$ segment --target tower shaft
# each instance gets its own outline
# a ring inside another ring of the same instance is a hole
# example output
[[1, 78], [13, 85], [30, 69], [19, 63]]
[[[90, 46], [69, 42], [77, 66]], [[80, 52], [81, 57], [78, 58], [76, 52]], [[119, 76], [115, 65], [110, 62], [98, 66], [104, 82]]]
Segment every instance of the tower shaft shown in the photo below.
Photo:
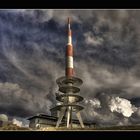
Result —
[[72, 32], [70, 26], [70, 20], [68, 17], [68, 42], [66, 48], [66, 76], [68, 77], [72, 77], [74, 73], [73, 67], [74, 69], [73, 62], [73, 52], [72, 37]]

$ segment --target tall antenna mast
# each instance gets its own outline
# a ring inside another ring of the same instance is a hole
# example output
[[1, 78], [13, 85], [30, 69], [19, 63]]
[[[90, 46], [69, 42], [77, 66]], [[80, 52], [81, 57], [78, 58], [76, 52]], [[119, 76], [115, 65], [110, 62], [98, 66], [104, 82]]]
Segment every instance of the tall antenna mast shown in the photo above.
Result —
[[80, 123], [80, 125], [83, 129], [84, 127], [84, 125], [81, 116], [80, 111], [85, 108], [78, 104], [77, 103], [83, 100], [83, 99], [84, 98], [77, 94], [80, 90], [81, 89], [77, 86], [80, 86], [83, 82], [80, 78], [74, 77], [73, 68], [73, 52], [72, 37], [72, 33], [70, 25], [70, 18], [68, 18], [68, 41], [66, 47], [66, 65], [65, 76], [61, 77], [56, 80], [56, 84], [57, 83], [59, 87], [59, 91], [63, 93], [63, 94], [57, 96], [56, 99], [57, 100], [63, 103], [60, 105], [58, 105], [51, 109], [51, 111], [58, 111], [59, 113], [58, 120], [56, 126], [57, 127], [59, 127], [61, 124], [63, 119], [65, 118], [66, 120], [66, 126], [67, 128], [71, 127], [72, 128], [73, 115], [74, 111]]

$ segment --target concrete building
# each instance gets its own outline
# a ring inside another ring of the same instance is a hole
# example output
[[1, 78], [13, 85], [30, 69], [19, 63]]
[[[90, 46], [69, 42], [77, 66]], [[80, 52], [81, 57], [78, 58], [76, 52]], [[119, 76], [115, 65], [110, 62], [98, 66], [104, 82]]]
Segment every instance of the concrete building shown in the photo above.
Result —
[[[30, 121], [29, 126], [30, 128], [35, 129], [45, 128], [54, 127], [56, 126], [56, 123], [58, 119], [59, 118], [55, 116], [51, 116], [44, 114], [40, 114], [33, 116], [27, 119]], [[85, 128], [95, 128], [96, 124], [94, 122], [90, 122], [86, 121], [85, 123], [84, 121]], [[79, 121], [74, 119], [72, 121], [72, 127], [75, 128], [81, 128], [80, 125]], [[66, 118], [63, 118], [61, 123], [60, 126], [61, 127], [65, 126], [66, 122]]]

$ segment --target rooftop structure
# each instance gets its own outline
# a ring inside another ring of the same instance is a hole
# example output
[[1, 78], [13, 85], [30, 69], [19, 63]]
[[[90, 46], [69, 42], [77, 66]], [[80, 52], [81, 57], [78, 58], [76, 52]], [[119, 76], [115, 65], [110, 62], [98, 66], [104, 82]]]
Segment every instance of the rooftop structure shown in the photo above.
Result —
[[[29, 127], [33, 129], [48, 128], [55, 127], [56, 125], [56, 123], [58, 119], [58, 117], [54, 116], [51, 115], [51, 116], [44, 114], [40, 114], [33, 116], [28, 118], [28, 119], [30, 122]], [[84, 124], [85, 128], [95, 128], [96, 124], [93, 122], [88, 121], [84, 121]], [[73, 128], [79, 128], [80, 126], [80, 124], [78, 120], [74, 119], [72, 120], [73, 124]], [[65, 128], [66, 120], [66, 118], [63, 118], [60, 125], [61, 128]]]

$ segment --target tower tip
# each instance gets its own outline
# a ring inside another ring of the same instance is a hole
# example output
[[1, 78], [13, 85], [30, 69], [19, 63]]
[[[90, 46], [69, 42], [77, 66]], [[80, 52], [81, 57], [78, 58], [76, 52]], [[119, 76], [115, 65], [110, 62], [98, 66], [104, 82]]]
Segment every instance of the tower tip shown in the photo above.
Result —
[[70, 24], [70, 17], [68, 17], [68, 24]]

